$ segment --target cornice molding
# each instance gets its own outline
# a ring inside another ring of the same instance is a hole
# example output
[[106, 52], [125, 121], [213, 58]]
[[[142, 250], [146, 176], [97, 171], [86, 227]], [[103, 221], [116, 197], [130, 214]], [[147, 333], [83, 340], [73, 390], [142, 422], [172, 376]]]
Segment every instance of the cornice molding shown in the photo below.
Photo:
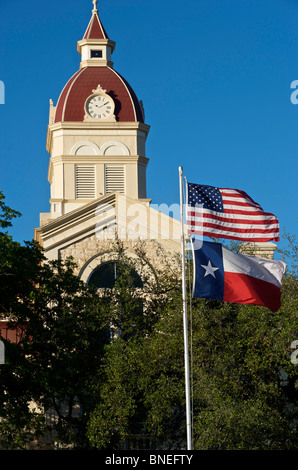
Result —
[[50, 155], [52, 152], [52, 147], [53, 139], [55, 132], [63, 130], [71, 131], [69, 130], [78, 131], [78, 130], [85, 131], [99, 130], [108, 131], [133, 131], [145, 133], [146, 139], [150, 129], [150, 126], [146, 124], [139, 122], [76, 122], [67, 122], [60, 122], [49, 125], [47, 129], [46, 149]]
[[134, 122], [103, 122], [105, 121], [97, 122], [82, 122], [66, 121], [58, 122], [48, 126], [50, 131], [52, 132], [56, 130], [65, 129], [75, 129], [73, 130], [82, 129], [88, 130], [93, 129], [97, 129], [110, 130], [114, 129], [118, 130], [127, 129], [132, 129], [137, 130], [139, 129], [145, 132], [149, 132], [150, 126], [146, 124], [139, 122], [140, 121]]
[[104, 45], [109, 46], [113, 49], [111, 50], [114, 51], [116, 44], [116, 42], [109, 39], [83, 39], [78, 41], [77, 42], [77, 50], [80, 54], [81, 52], [81, 47], [85, 45]]

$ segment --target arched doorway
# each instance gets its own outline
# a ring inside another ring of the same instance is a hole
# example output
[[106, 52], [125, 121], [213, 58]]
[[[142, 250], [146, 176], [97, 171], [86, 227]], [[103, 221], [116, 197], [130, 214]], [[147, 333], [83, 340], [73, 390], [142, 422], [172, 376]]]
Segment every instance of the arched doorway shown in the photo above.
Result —
[[143, 288], [143, 282], [140, 276], [135, 269], [119, 261], [114, 260], [103, 263], [93, 270], [87, 282], [88, 284], [98, 288], [114, 288], [117, 281], [121, 276], [125, 276], [127, 284], [127, 286], [134, 288]]

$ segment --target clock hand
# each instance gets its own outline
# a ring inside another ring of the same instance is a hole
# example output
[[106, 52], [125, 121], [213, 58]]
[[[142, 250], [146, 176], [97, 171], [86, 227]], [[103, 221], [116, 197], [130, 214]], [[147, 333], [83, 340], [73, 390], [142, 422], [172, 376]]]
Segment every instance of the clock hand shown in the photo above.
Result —
[[110, 102], [107, 102], [105, 103], [104, 104], [99, 106], [95, 104], [95, 106], [99, 108], [103, 106], [104, 106]]

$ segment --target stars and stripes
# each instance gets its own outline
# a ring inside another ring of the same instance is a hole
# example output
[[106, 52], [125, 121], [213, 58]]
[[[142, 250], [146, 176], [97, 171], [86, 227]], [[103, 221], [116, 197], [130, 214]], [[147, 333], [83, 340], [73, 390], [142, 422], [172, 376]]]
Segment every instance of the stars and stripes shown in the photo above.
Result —
[[209, 237], [224, 238], [245, 241], [258, 242], [279, 241], [279, 223], [275, 215], [263, 211], [262, 207], [257, 203], [243, 191], [235, 189], [222, 188], [218, 188], [210, 186], [187, 183], [187, 204], [186, 215], [188, 233], [192, 235], [200, 235]]

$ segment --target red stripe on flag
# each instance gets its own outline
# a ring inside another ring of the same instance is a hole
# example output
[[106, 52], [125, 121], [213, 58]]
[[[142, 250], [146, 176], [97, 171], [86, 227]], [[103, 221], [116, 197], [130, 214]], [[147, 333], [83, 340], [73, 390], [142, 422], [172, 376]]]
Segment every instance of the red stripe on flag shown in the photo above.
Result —
[[[206, 222], [205, 222], [201, 224], [202, 228], [217, 228], [220, 230], [227, 231], [231, 231], [237, 233], [258, 233], [262, 234], [269, 233], [276, 233], [278, 229], [274, 228], [267, 229], [255, 228], [241, 228], [233, 226], [232, 227], [226, 226], [222, 224], [217, 224]], [[190, 222], [189, 220], [188, 225], [194, 226], [198, 225], [198, 224], [191, 221]]]
[[[229, 208], [224, 208], [223, 214], [224, 213], [228, 214], [243, 215], [259, 216], [270, 217], [274, 217], [276, 218], [273, 214], [260, 211], [261, 210], [254, 209], [250, 211], [248, 210], [233, 209]], [[190, 205], [188, 210], [191, 210], [194, 215], [197, 214], [207, 213], [214, 214], [220, 214], [223, 212], [217, 211], [213, 211], [211, 210], [198, 207], [199, 208], [191, 208], [191, 206]]]
[[236, 240], [242, 241], [261, 242], [267, 242], [272, 240], [274, 241], [278, 241], [280, 240], [279, 236], [276, 235], [275, 237], [269, 236], [266, 237], [262, 236], [259, 237], [253, 234], [250, 238], [248, 234], [244, 233], [245, 237], [241, 237], [241, 233], [234, 236], [231, 234], [226, 235], [219, 230], [214, 232], [204, 231], [206, 230], [200, 230], [196, 228], [197, 229], [192, 229], [188, 231], [189, 234], [214, 238], [218, 238]]
[[223, 206], [227, 205], [231, 205], [237, 207], [256, 207], [254, 208], [259, 209], [261, 208], [253, 204], [246, 202], [239, 201], [235, 201], [225, 200], [223, 198]]
[[253, 277], [242, 274], [225, 272], [224, 283], [224, 295], [223, 300], [228, 302], [244, 304], [248, 304], [266, 306], [272, 311], [276, 311], [280, 308], [281, 302], [281, 293], [280, 288], [272, 284]]

